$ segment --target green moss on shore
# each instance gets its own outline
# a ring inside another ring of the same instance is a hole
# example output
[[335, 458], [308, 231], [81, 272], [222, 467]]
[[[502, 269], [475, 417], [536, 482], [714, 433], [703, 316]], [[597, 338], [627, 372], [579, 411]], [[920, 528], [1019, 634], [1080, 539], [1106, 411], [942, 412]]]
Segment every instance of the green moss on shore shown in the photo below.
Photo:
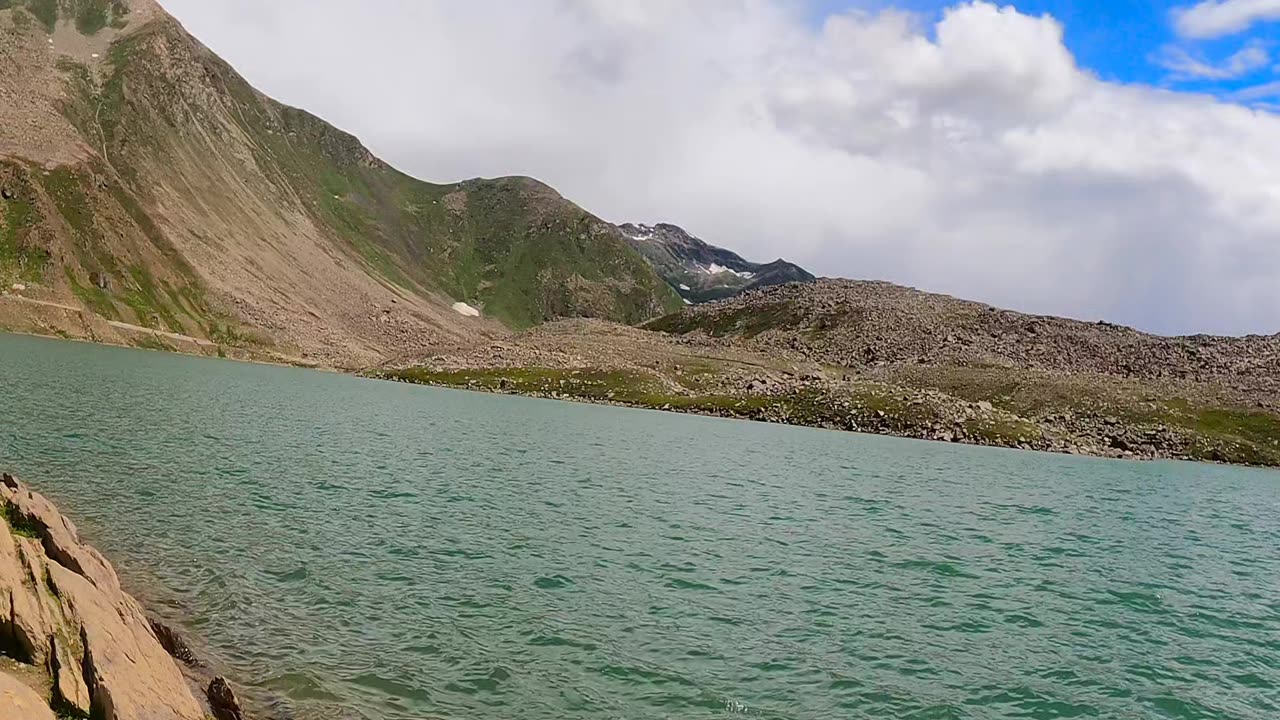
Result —
[[11, 504], [4, 502], [2, 509], [3, 519], [12, 534], [22, 537], [38, 539], [42, 529], [39, 525], [21, 513]]
[[140, 349], [145, 349], [169, 352], [177, 352], [176, 348], [166, 343], [157, 336], [145, 334], [139, 334], [131, 340], [132, 345]]
[[[835, 386], [800, 386], [767, 394], [699, 392], [699, 383], [667, 384], [662, 377], [647, 372], [521, 368], [450, 370], [414, 368], [368, 372], [367, 376], [428, 385], [575, 400], [912, 437], [946, 439], [993, 446], [1064, 450], [1073, 443], [1035, 420], [1059, 406], [1032, 402], [1032, 398], [1071, 398], [1058, 387], [1021, 388], [1006, 375], [981, 374], [986, 382], [958, 387], [953, 376], [949, 386], [956, 394], [927, 394], [907, 386], [871, 381], [848, 382]], [[1119, 414], [1119, 425], [1082, 439], [1097, 444], [1097, 450], [1113, 450], [1121, 445], [1108, 446], [1106, 439], [1111, 433], [1141, 435], [1163, 428], [1174, 443], [1171, 454], [1199, 460], [1280, 467], [1280, 419], [1268, 412], [1196, 405], [1180, 399], [1143, 405], [1130, 402], [1124, 406], [1138, 415]], [[1095, 414], [1098, 407], [1087, 393], [1077, 398]], [[992, 410], [973, 412], [976, 403], [993, 398]], [[1005, 383], [999, 393], [989, 382]]]

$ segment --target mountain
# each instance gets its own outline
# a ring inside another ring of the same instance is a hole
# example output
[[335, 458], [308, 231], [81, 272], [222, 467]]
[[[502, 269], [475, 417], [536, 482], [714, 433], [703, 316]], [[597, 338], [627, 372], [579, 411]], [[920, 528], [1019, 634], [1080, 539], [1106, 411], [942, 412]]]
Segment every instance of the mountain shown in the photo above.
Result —
[[299, 358], [327, 365], [362, 366], [405, 351], [421, 351], [491, 336], [559, 317], [584, 316], [632, 324], [676, 309], [681, 302], [616, 229], [532, 178], [477, 179], [445, 184], [422, 183], [373, 156], [356, 138], [307, 113], [266, 98], [151, 0], [0, 0], [0, 288], [0, 327], [146, 345], [187, 344], [206, 351]]
[[811, 284], [766, 288], [718, 303], [692, 308], [648, 323], [647, 328], [682, 334], [699, 331], [718, 338], [732, 339], [764, 350], [795, 352], [827, 365], [846, 368], [871, 368], [897, 365], [999, 368], [1075, 374], [1084, 373], [1154, 381], [1179, 380], [1221, 384], [1280, 409], [1280, 336], [1220, 337], [1207, 336], [1169, 337], [1153, 335], [1113, 324], [1026, 314], [883, 282], [824, 279]]
[[695, 304], [732, 296], [750, 289], [795, 282], [812, 282], [816, 277], [797, 266], [781, 259], [765, 264], [750, 263], [731, 251], [711, 245], [672, 224], [647, 225], [625, 224], [619, 227], [627, 240], [688, 303]]
[[[645, 328], [686, 338], [707, 338], [765, 356], [804, 359], [845, 382], [876, 383], [914, 393], [909, 403], [897, 407], [908, 425], [929, 419], [919, 436], [937, 437], [937, 415], [925, 410], [957, 399], [1007, 414], [1037, 430], [1044, 450], [1076, 447], [1155, 457], [1173, 457], [1280, 465], [1280, 335], [1237, 337], [1152, 335], [1114, 324], [1026, 314], [883, 282], [820, 280], [811, 284], [770, 287], [711, 304], [690, 308], [646, 324]], [[942, 423], [941, 435], [958, 437]]]

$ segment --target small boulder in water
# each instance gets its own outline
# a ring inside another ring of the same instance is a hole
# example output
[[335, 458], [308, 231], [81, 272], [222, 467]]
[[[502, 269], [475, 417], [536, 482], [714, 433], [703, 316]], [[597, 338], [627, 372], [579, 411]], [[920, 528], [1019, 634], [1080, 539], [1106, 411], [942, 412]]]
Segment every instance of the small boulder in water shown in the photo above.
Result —
[[212, 680], [207, 691], [207, 695], [215, 720], [244, 720], [243, 710], [229, 683], [223, 677], [219, 676]]

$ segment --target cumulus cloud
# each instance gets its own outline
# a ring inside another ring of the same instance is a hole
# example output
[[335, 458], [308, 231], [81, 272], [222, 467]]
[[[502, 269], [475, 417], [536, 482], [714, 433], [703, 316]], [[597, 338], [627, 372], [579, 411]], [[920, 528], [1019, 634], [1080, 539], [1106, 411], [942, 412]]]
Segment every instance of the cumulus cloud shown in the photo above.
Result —
[[195, 32], [267, 92], [359, 134], [375, 152], [424, 179], [533, 174], [609, 221], [673, 222], [758, 260], [784, 255], [820, 274], [885, 279], [1030, 311], [1125, 322], [1158, 332], [1278, 332], [1280, 326], [1280, 119], [1271, 114], [1203, 96], [1104, 82], [1077, 66], [1057, 21], [980, 1], [956, 5], [930, 27], [915, 15], [893, 11], [836, 14], [818, 26], [785, 0], [560, 0], [429, 3], [370, 0], [356, 9], [342, 0], [162, 0]]
[[1280, 20], [1280, 0], [1204, 0], [1192, 6], [1179, 8], [1174, 11], [1175, 27], [1181, 36], [1193, 38], [1211, 38], [1234, 34], [1245, 30], [1259, 22]]
[[1256, 41], [1248, 44], [1221, 63], [1215, 64], [1193, 55], [1185, 48], [1171, 45], [1164, 47], [1155, 59], [1160, 66], [1169, 71], [1173, 80], [1224, 80], [1242, 77], [1266, 66], [1270, 63], [1270, 54], [1261, 43]]

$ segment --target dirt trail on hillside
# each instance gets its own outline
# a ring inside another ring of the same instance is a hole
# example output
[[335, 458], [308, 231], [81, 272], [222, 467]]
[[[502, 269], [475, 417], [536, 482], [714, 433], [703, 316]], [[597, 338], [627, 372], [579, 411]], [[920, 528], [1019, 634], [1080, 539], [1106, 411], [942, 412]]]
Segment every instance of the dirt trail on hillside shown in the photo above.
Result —
[[[178, 341], [191, 343], [200, 347], [213, 348], [218, 347], [217, 343], [204, 339], [182, 334], [159, 330], [115, 320], [104, 320], [107, 324], [114, 328], [131, 332], [149, 334]], [[0, 299], [70, 311], [85, 316], [85, 309], [73, 306], [55, 302], [39, 300], [15, 295], [4, 295]]]

